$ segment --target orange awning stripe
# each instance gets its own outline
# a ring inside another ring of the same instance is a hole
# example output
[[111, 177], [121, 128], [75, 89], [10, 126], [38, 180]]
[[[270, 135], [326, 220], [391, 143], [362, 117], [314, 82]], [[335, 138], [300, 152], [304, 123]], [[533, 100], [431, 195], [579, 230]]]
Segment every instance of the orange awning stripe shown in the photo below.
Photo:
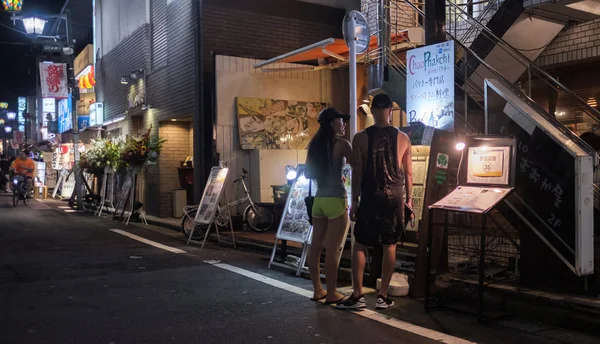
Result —
[[[309, 61], [325, 58], [330, 58], [332, 57], [322, 52], [322, 48], [316, 48], [300, 53], [282, 60], [279, 62], [286, 63]], [[349, 55], [349, 50], [344, 39], [335, 39], [334, 43], [327, 45], [325, 49], [336, 54], [346, 57]], [[408, 32], [403, 32], [393, 35], [391, 38], [393, 45], [407, 40], [408, 36]], [[370, 49], [376, 49], [378, 44], [376, 36], [371, 36], [370, 43]]]

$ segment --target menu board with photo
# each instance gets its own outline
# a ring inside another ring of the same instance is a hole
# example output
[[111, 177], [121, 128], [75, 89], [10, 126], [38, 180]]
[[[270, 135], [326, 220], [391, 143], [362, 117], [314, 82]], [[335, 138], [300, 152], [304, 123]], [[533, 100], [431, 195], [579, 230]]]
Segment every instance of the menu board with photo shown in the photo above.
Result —
[[212, 221], [219, 203], [224, 184], [227, 178], [229, 168], [212, 167], [210, 174], [197, 212], [195, 218], [195, 222], [201, 224], [210, 224]]
[[[291, 187], [281, 220], [277, 234], [277, 238], [280, 239], [304, 243], [308, 242], [311, 229], [304, 199], [309, 195], [309, 180], [304, 177], [304, 174], [300, 174]], [[348, 206], [351, 206], [351, 169], [350, 165], [345, 165], [342, 171], [342, 177], [347, 193]], [[313, 181], [311, 188], [312, 195], [316, 195], [318, 185]]]
[[318, 127], [317, 117], [320, 111], [327, 106], [325, 103], [300, 101], [248, 98], [237, 97], [236, 102], [241, 149], [305, 149]]
[[508, 145], [503, 147], [469, 147], [468, 151], [467, 170], [467, 184], [509, 185], [510, 153], [511, 148]]

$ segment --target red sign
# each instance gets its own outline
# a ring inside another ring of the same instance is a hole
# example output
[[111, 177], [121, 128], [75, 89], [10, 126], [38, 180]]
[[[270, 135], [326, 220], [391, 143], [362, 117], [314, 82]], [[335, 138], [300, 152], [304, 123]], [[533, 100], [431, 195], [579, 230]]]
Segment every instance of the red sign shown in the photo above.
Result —
[[41, 81], [42, 97], [47, 98], [68, 98], [67, 75], [67, 66], [63, 63], [40, 63], [40, 73]]
[[13, 137], [16, 144], [23, 144], [24, 142], [24, 132], [20, 131], [14, 131], [13, 133]]

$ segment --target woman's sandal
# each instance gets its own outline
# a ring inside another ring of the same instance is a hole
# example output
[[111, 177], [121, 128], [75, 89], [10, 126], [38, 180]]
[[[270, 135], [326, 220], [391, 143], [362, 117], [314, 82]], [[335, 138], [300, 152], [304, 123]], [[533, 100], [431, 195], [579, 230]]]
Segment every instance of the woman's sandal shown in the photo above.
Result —
[[316, 298], [312, 298], [309, 300], [314, 301], [320, 301], [325, 299], [326, 297], [326, 295], [321, 296], [323, 297]]

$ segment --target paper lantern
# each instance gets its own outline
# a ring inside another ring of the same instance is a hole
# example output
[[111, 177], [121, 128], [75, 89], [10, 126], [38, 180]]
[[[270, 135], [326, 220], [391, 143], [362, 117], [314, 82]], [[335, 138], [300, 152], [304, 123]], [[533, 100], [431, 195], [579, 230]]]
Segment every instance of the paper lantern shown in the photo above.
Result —
[[92, 68], [92, 72], [89, 73], [88, 76], [89, 83], [93, 86], [97, 85], [96, 84], [96, 82], [94, 76], [93, 70]]
[[10, 12], [16, 12], [21, 11], [23, 3], [23, 0], [3, 0], [2, 3], [5, 11]]
[[89, 81], [88, 75], [87, 74], [85, 75], [80, 78], [84, 80], [83, 81], [84, 88], [88, 89], [92, 88], [92, 86]]
[[78, 84], [79, 88], [85, 88], [84, 84], [83, 83], [83, 77], [80, 77], [78, 80]]
[[66, 145], [61, 145], [60, 147], [60, 151], [63, 155], [68, 153], [69, 151], [69, 147]]

